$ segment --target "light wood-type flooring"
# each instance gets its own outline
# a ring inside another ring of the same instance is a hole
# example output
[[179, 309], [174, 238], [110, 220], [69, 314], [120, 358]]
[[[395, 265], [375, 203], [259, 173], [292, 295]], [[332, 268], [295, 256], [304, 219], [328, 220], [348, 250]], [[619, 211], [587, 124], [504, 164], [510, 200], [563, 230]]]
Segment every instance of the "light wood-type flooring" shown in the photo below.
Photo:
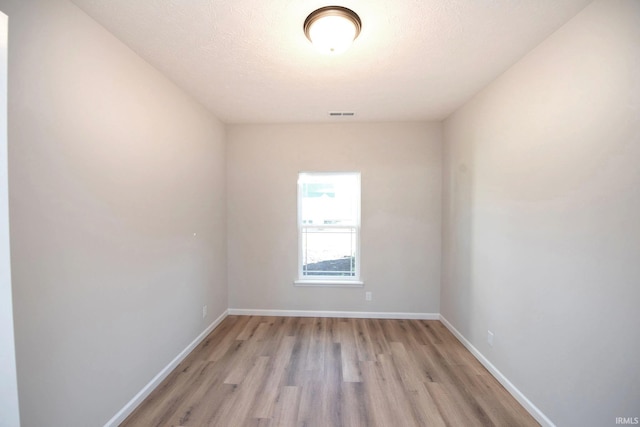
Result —
[[413, 426], [538, 426], [536, 422], [439, 321], [238, 316], [228, 316], [165, 380], [125, 421], [121, 426], [222, 426], [226, 427], [259, 426], [269, 427], [308, 426], [328, 427], [337, 426], [390, 427]]

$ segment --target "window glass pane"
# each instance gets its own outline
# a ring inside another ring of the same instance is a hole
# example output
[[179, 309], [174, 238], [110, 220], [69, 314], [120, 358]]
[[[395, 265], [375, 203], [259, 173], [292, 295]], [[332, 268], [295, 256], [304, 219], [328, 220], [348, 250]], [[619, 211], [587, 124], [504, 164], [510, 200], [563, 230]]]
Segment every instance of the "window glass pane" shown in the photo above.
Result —
[[319, 228], [303, 227], [302, 230], [303, 272], [303, 276], [355, 276], [356, 234], [356, 228]]
[[302, 225], [356, 225], [358, 212], [357, 211], [359, 196], [358, 176], [354, 174], [300, 174], [301, 196], [301, 215]]

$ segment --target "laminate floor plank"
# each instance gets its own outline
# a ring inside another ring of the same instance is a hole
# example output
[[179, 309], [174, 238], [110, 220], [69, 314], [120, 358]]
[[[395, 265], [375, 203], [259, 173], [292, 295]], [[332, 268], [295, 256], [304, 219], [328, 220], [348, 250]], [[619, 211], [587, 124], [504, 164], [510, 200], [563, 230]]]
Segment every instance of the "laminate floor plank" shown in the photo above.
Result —
[[280, 393], [282, 393], [282, 387], [286, 370], [289, 363], [295, 340], [295, 337], [289, 336], [283, 336], [277, 349], [275, 354], [270, 358], [268, 368], [268, 375], [264, 389], [262, 394], [258, 396], [255, 409], [253, 415], [258, 418], [271, 418]]
[[419, 368], [419, 367], [410, 356], [406, 346], [401, 343], [394, 342], [390, 344], [391, 353], [389, 356], [391, 357], [398, 372], [398, 374], [405, 388], [410, 391], [416, 391], [421, 381], [427, 381], [428, 377]]
[[521, 407], [515, 400], [511, 401], [502, 401], [498, 399], [499, 394], [495, 393], [503, 388], [495, 378], [488, 374], [477, 374], [472, 367], [462, 366], [461, 373], [465, 379], [465, 383], [468, 384], [469, 389], [485, 412], [496, 426], [510, 426], [517, 425], [519, 411]]
[[235, 340], [248, 340], [255, 336], [258, 328], [262, 322], [263, 317], [259, 316], [249, 316], [249, 320], [246, 323], [244, 327], [240, 332], [235, 338]]
[[391, 357], [386, 355], [380, 355], [378, 365], [381, 369], [382, 377], [384, 381], [384, 388], [391, 405], [391, 411], [395, 414], [404, 414], [404, 417], [396, 420], [396, 424], [401, 426], [414, 427], [419, 425], [416, 413], [412, 408], [410, 401], [410, 397], [411, 391], [404, 386], [396, 365]]
[[362, 382], [362, 376], [360, 369], [353, 331], [353, 329], [350, 322], [345, 320], [340, 322], [338, 326], [341, 348], [342, 375], [345, 382]]
[[[421, 383], [415, 392], [409, 393], [409, 399], [411, 406], [418, 421], [418, 425], [422, 426], [445, 427], [447, 423], [440, 412], [436, 403], [427, 388], [425, 383]], [[450, 422], [449, 425], [453, 425]]]
[[[227, 317], [201, 344], [199, 353], [201, 357], [205, 358], [209, 361], [217, 361], [223, 356], [234, 342], [236, 338], [244, 328], [250, 319], [248, 316]], [[230, 322], [225, 321], [230, 318]]]
[[235, 345], [229, 348], [222, 358], [216, 362], [207, 362], [208, 371], [207, 375], [203, 375], [200, 381], [194, 381], [189, 388], [178, 394], [184, 394], [188, 396], [182, 399], [182, 403], [179, 408], [174, 411], [174, 416], [167, 425], [177, 424], [189, 427], [188, 420], [198, 420], [205, 419], [236, 393], [237, 383], [229, 383], [225, 381], [231, 373], [237, 371], [237, 364], [246, 360], [243, 355], [246, 350], [250, 345], [245, 341], [235, 341]]
[[292, 318], [279, 317], [277, 318], [271, 318], [269, 325], [270, 326], [266, 336], [263, 339], [264, 343], [263, 350], [261, 354], [263, 356], [273, 356], [275, 352], [277, 352], [283, 338], [284, 337], [289, 335], [294, 336], [288, 333]]
[[120, 426], [205, 427], [211, 426], [266, 427], [319, 427], [510, 426], [538, 426], [536, 422], [500, 384], [439, 321], [411, 320], [268, 317], [256, 316], [228, 316], [140, 405]]
[[426, 388], [434, 400], [439, 412], [448, 425], [455, 426], [482, 427], [485, 425], [482, 420], [474, 416], [466, 401], [462, 400], [460, 394], [456, 392], [454, 387], [448, 383], [427, 383]]
[[341, 319], [335, 318], [323, 318], [326, 322], [327, 336], [330, 342], [336, 343], [340, 342], [339, 323]]
[[252, 365], [248, 369], [247, 374], [240, 384], [234, 384], [231, 392], [225, 396], [220, 405], [207, 411], [205, 415], [197, 423], [194, 418], [192, 424], [182, 424], [188, 426], [213, 426], [236, 425], [245, 425], [251, 420], [252, 408], [257, 396], [261, 393], [264, 387], [267, 374], [268, 357], [259, 356]]
[[326, 425], [336, 426], [341, 424], [342, 412], [344, 409], [344, 400], [342, 396], [342, 390], [341, 386], [342, 376], [341, 351], [341, 344], [330, 342], [326, 349], [326, 353], [324, 359], [324, 376], [320, 379], [322, 386], [323, 406], [323, 410], [326, 420], [330, 423]]
[[310, 330], [311, 326], [307, 318], [301, 318], [295, 330], [295, 340], [290, 359], [290, 363], [287, 372], [286, 385], [293, 386], [301, 386], [308, 375], [306, 371], [306, 361], [309, 350], [310, 338]]
[[314, 371], [317, 373], [322, 370], [324, 364], [325, 348], [327, 343], [326, 328], [326, 322], [321, 318], [313, 318], [312, 321], [310, 333], [308, 337], [309, 340], [308, 349], [305, 362], [305, 371]]
[[351, 319], [356, 341], [356, 349], [359, 361], [376, 361], [376, 354], [372, 340], [367, 327], [367, 319], [361, 319]]
[[360, 427], [373, 425], [370, 419], [370, 413], [367, 409], [365, 392], [364, 391], [364, 386], [362, 382], [343, 382], [340, 386], [342, 391], [341, 395], [343, 404], [343, 409], [341, 412], [341, 421], [340, 425], [344, 427]]
[[301, 390], [301, 396], [298, 411], [297, 425], [312, 427], [326, 425], [326, 417], [323, 408], [322, 384], [318, 381], [314, 381], [310, 376], [302, 383]]
[[[394, 416], [393, 407], [389, 399], [388, 391], [384, 385], [384, 379], [382, 376], [380, 367], [373, 361], [364, 361], [360, 362], [364, 388], [364, 393], [366, 410], [370, 415], [371, 426], [376, 427], [394, 426], [398, 424], [397, 413]], [[406, 414], [402, 414], [401, 419], [406, 421]]]
[[[181, 370], [181, 365], [155, 390], [148, 396], [145, 402], [152, 409], [147, 411], [136, 411], [129, 419], [132, 425], [136, 425], [159, 426], [165, 424], [173, 415], [188, 396], [194, 392], [198, 378], [202, 378], [209, 366], [200, 360], [196, 360], [188, 364]], [[185, 389], [184, 393], [177, 394], [169, 392], [175, 389]]]
[[272, 421], [274, 426], [283, 427], [293, 427], [297, 426], [298, 412], [300, 397], [300, 387], [285, 386], [280, 389], [280, 392], [276, 399]]
[[229, 384], [239, 384], [248, 373], [247, 367], [251, 365], [260, 354], [262, 347], [260, 342], [256, 340], [252, 341], [236, 341], [234, 360], [231, 361], [230, 366], [230, 370], [224, 380], [224, 383]]

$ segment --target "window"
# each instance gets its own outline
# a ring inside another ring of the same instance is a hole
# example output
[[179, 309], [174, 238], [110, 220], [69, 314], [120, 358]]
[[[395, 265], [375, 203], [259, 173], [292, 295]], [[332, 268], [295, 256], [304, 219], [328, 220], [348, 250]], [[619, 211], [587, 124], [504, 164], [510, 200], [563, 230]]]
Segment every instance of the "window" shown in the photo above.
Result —
[[300, 173], [298, 180], [299, 277], [295, 284], [306, 285], [322, 284], [329, 285], [363, 285], [360, 281], [360, 173]]

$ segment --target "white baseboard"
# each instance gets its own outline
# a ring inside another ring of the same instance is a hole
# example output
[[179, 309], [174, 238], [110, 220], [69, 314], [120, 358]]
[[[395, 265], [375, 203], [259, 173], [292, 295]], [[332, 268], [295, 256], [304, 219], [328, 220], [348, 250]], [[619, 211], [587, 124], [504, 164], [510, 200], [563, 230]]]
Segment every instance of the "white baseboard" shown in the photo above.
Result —
[[437, 313], [413, 313], [391, 312], [364, 312], [342, 311], [319, 311], [297, 310], [274, 310], [252, 309], [234, 309], [230, 308], [228, 311], [230, 315], [274, 316], [295, 317], [323, 317], [346, 318], [361, 318], [384, 319], [412, 319], [435, 320], [440, 320], [440, 315]]
[[126, 419], [149, 394], [159, 385], [198, 344], [217, 326], [228, 316], [228, 310], [226, 310], [216, 319], [199, 335], [166, 366], [128, 402], [128, 403], [105, 424], [105, 427], [116, 427]]
[[538, 408], [518, 389], [478, 350], [448, 321], [440, 314], [440, 320], [451, 332], [474, 356], [505, 388], [543, 427], [555, 427], [555, 424]]

